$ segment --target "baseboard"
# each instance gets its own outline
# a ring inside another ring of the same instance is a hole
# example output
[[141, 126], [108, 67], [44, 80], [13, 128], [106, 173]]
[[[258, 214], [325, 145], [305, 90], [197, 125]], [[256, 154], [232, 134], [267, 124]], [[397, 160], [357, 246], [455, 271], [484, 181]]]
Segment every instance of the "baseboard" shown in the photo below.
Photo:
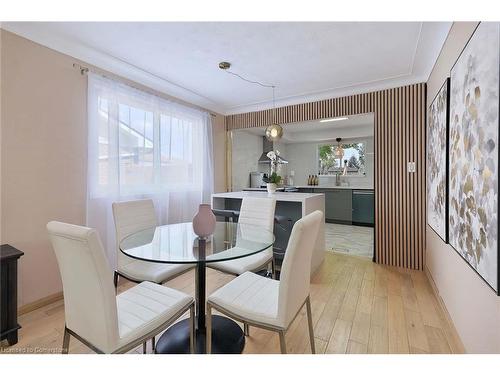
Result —
[[[18, 315], [22, 315], [30, 312], [50, 304], [62, 299], [63, 299], [63, 292], [61, 291], [35, 301], [24, 305], [18, 308]], [[120, 286], [128, 282], [130, 282], [121, 277], [119, 279], [118, 286]]]
[[351, 225], [356, 226], [365, 227], [369, 227], [373, 228], [375, 227], [374, 223], [366, 223], [353, 221]]
[[463, 353], [467, 353], [464, 346], [456, 329], [450, 314], [449, 313], [444, 302], [441, 297], [438, 289], [430, 272], [426, 265], [424, 268], [424, 272], [427, 278], [435, 296], [438, 302], [444, 313], [447, 325], [448, 325], [454, 337], [453, 339], [458, 343], [460, 352]]
[[40, 308], [55, 302], [59, 300], [63, 299], [63, 292], [61, 291], [35, 301], [28, 304], [26, 304], [18, 308], [18, 315], [22, 315]]

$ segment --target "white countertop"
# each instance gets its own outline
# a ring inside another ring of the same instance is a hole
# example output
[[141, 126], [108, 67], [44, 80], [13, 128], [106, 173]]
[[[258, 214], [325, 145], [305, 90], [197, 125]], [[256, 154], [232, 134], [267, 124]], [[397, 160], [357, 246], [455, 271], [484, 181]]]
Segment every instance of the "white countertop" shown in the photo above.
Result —
[[295, 186], [296, 188], [323, 189], [341, 189], [362, 190], [374, 190], [374, 188], [373, 187], [365, 186], [359, 186], [353, 185], [345, 186], [325, 185], [305, 185], [301, 186]]
[[226, 198], [241, 199], [244, 197], [266, 197], [270, 196], [275, 198], [278, 201], [303, 202], [309, 199], [323, 196], [323, 194], [308, 193], [290, 192], [277, 192], [273, 194], [268, 194], [267, 192], [253, 191], [237, 191], [239, 192], [234, 192], [218, 193], [212, 194], [212, 198]]

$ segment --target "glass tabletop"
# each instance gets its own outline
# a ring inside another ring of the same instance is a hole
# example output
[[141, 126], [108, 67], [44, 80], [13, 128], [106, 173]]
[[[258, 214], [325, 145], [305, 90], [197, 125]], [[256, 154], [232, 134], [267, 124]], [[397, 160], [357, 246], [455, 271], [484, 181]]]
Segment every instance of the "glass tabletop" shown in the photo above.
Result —
[[230, 222], [217, 222], [214, 234], [206, 239], [205, 251], [200, 250], [198, 236], [193, 232], [192, 223], [187, 223], [171, 224], [143, 230], [128, 236], [121, 241], [119, 246], [122, 253], [133, 258], [153, 262], [180, 264], [204, 262], [208, 263], [236, 259], [255, 254], [267, 249], [274, 244], [274, 233], [257, 226]]

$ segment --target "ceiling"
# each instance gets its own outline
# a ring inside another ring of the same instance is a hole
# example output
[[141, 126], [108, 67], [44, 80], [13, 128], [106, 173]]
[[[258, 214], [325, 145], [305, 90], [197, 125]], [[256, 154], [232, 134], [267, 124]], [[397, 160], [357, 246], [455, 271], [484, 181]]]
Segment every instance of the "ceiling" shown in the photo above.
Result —
[[431, 71], [451, 26], [450, 22], [200, 22], [157, 22], [3, 22], [2, 28], [94, 65], [208, 109], [224, 114], [238, 113], [272, 107], [272, 89], [245, 82], [219, 69], [219, 61], [229, 61], [232, 65], [231, 70], [249, 79], [276, 85], [276, 106], [317, 100], [426, 81]]
[[[368, 138], [374, 136], [374, 115], [370, 113], [361, 115], [350, 116], [345, 120], [329, 122], [321, 122], [318, 120], [288, 124], [283, 125], [284, 130], [283, 135], [280, 141], [286, 144], [293, 143], [305, 143], [314, 142], [333, 141], [338, 137], [345, 139]], [[262, 127], [256, 128], [242, 129], [238, 131], [244, 131], [252, 134], [264, 136], [266, 128]]]

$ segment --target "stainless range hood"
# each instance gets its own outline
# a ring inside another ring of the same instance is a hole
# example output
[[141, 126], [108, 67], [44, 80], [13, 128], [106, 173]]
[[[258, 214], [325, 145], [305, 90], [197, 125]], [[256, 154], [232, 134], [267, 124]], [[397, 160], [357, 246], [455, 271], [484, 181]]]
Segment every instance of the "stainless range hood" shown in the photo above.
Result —
[[[258, 161], [258, 163], [263, 164], [270, 164], [271, 160], [266, 156], [269, 151], [273, 151], [273, 142], [269, 141], [264, 135], [263, 140], [263, 152]], [[280, 156], [278, 156], [278, 163], [282, 164], [286, 164], [289, 162], [288, 161]]]

